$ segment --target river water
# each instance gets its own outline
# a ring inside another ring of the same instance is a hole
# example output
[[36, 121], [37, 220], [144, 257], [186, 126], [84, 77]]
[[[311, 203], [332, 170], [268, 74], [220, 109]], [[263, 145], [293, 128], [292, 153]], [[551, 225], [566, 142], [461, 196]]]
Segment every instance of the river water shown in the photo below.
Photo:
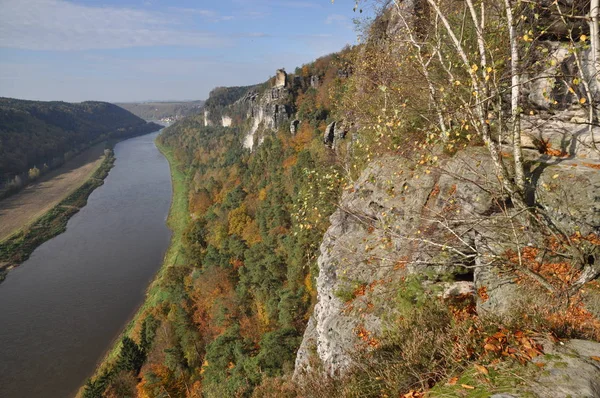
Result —
[[170, 239], [170, 232], [166, 225], [172, 190], [168, 162], [153, 144], [158, 132], [121, 142], [115, 146], [116, 163], [103, 184], [90, 195], [87, 206], [69, 220], [66, 232], [48, 241], [36, 249], [29, 260], [10, 272], [6, 280], [0, 284], [0, 397], [13, 398], [62, 398], [72, 396], [88, 377], [144, 299], [145, 290], [160, 267]]

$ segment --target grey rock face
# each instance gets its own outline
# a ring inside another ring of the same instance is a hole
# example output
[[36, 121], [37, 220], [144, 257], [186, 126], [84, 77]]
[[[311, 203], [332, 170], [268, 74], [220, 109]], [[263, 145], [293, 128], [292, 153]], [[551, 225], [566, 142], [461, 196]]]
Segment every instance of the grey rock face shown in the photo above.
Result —
[[312, 75], [310, 79], [310, 86], [313, 88], [318, 88], [320, 80], [319, 81], [319, 76], [315, 75]]
[[285, 87], [287, 83], [287, 74], [284, 69], [279, 69], [276, 71], [275, 82], [274, 87], [276, 88]]
[[335, 137], [335, 128], [336, 122], [331, 122], [326, 128], [323, 137], [323, 143], [329, 146], [333, 146], [334, 141]]
[[581, 340], [571, 340], [562, 345], [545, 344], [544, 348], [545, 356], [535, 358], [534, 362], [544, 363], [543, 372], [531, 383], [530, 391], [538, 397], [566, 398], [570, 397], [593, 398], [600, 397], [600, 362], [591, 358], [600, 356], [600, 343]]
[[334, 121], [327, 126], [324, 132], [323, 137], [323, 142], [328, 146], [333, 148], [337, 146], [337, 143], [345, 138], [348, 132], [348, 129], [346, 125], [343, 121]]
[[538, 46], [544, 50], [537, 50], [536, 55], [538, 62], [529, 68], [529, 75], [525, 79], [529, 81], [524, 86], [524, 93], [527, 97], [527, 102], [535, 108], [545, 110], [565, 110], [570, 108], [573, 104], [577, 104], [580, 98], [587, 98], [586, 86], [582, 80], [588, 85], [591, 94], [596, 100], [600, 99], [600, 78], [595, 71], [592, 58], [591, 49], [577, 48], [578, 61], [572, 47], [569, 43], [554, 41], [544, 41]]
[[[343, 194], [339, 208], [331, 217], [331, 224], [322, 241], [317, 282], [318, 302], [314, 310], [311, 327], [304, 338], [312, 342], [303, 344], [297, 355], [296, 370], [297, 376], [309, 366], [309, 358], [316, 356], [330, 375], [342, 374], [353, 364], [353, 356], [357, 351], [369, 349], [364, 336], [378, 336], [386, 327], [386, 320], [394, 314], [395, 284], [409, 274], [427, 275], [435, 283], [435, 275], [463, 273], [464, 269], [456, 266], [465, 260], [452, 251], [440, 249], [440, 244], [446, 242], [464, 253], [477, 252], [479, 264], [471, 278], [446, 290], [447, 295], [473, 293], [475, 289], [486, 288], [487, 300], [478, 300], [478, 311], [498, 314], [509, 313], [526, 295], [510, 275], [500, 275], [494, 266], [486, 264], [490, 258], [503, 254], [513, 247], [506, 240], [507, 217], [497, 208], [500, 188], [486, 148], [469, 148], [441, 163], [435, 172], [398, 157], [387, 156], [371, 163], [351, 189]], [[538, 156], [534, 177], [538, 188], [534, 193], [561, 225], [572, 230], [576, 227], [583, 231], [598, 231], [600, 227], [599, 207], [600, 173], [592, 168], [576, 167], [560, 163], [546, 163]], [[459, 242], [441, 225], [440, 220], [450, 224], [463, 241]], [[566, 191], [570, 191], [567, 201], [568, 210], [563, 209]], [[327, 132], [335, 131], [335, 125], [329, 125]], [[462, 223], [462, 219], [479, 221]], [[542, 184], [547, 184], [551, 189], [545, 190]]]
[[283, 86], [277, 86], [268, 90], [261, 96], [255, 93], [244, 98], [249, 105], [247, 117], [252, 120], [252, 126], [250, 130], [246, 135], [244, 142], [246, 148], [252, 149], [254, 142], [254, 136], [262, 125], [262, 128], [274, 131], [289, 121], [291, 113], [290, 106], [287, 102], [288, 98], [288, 89]]
[[561, 156], [565, 158], [575, 158], [600, 159], [600, 127], [593, 126], [591, 129], [587, 122], [583, 109], [570, 109], [561, 112], [556, 115], [548, 115], [522, 116], [522, 143], [524, 148], [536, 149], [545, 146], [554, 151], [558, 151]]
[[293, 136], [297, 133], [299, 124], [300, 124], [300, 120], [296, 119], [292, 121], [290, 125], [290, 134]]

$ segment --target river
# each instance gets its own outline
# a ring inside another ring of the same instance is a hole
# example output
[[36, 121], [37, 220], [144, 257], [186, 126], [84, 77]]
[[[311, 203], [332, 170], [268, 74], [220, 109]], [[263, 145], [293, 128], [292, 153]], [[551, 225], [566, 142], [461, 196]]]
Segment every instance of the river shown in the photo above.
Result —
[[46, 242], [36, 249], [28, 261], [10, 272], [6, 280], [0, 284], [0, 397], [13, 398], [26, 397], [61, 398], [72, 396], [92, 373], [99, 362], [143, 301], [146, 289], [160, 267], [171, 236], [166, 223], [172, 193], [169, 164], [153, 143], [158, 132], [120, 142], [115, 147], [116, 163], [103, 184], [90, 195], [87, 206], [69, 220], [66, 232]]

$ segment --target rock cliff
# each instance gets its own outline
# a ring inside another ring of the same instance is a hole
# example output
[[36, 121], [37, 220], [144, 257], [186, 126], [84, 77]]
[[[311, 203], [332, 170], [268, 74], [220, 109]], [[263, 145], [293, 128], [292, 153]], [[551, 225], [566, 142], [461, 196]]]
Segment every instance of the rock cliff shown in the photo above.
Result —
[[[401, 282], [416, 276], [427, 291], [439, 291], [442, 297], [473, 296], [480, 316], [509, 316], [524, 305], [535, 306], [537, 299], [519, 281], [519, 271], [496, 262], [510, 253], [520, 252], [519, 245], [529, 248], [543, 246], [542, 237], [526, 229], [527, 220], [507, 203], [487, 150], [482, 147], [471, 147], [430, 163], [398, 156], [388, 156], [372, 162], [350, 189], [345, 191], [320, 248], [317, 302], [296, 358], [295, 378], [318, 367], [334, 377], [342, 375], [352, 368], [358, 351], [369, 351], [388, 327], [394, 311], [393, 304]], [[543, 209], [556, 228], [569, 236], [597, 236], [600, 232], [600, 128], [591, 124], [598, 110], [584, 105], [600, 100], [600, 80], [595, 71], [590, 50], [585, 43], [572, 43], [568, 35], [588, 33], [581, 21], [562, 20], [545, 12], [541, 17], [552, 26], [528, 60], [528, 74], [522, 92], [522, 140], [527, 164], [528, 202]], [[533, 382], [532, 393], [537, 396], [598, 396], [600, 386], [592, 380], [600, 376], [599, 363], [585, 359], [569, 362], [564, 373], [575, 372], [577, 368], [586, 369], [582, 377], [574, 376], [571, 384], [550, 381], [559, 371]], [[427, 14], [426, 2], [412, 1], [386, 14], [376, 22], [383, 25], [384, 36], [393, 37], [402, 33], [404, 24], [422, 20]], [[587, 246], [583, 239], [579, 249], [586, 252], [589, 268], [600, 269], [600, 248], [596, 245]], [[323, 142], [333, 149], [342, 132], [333, 121], [324, 131]], [[584, 2], [558, 1], [562, 11], [585, 7]], [[573, 342], [569, 345], [597, 350], [599, 345], [589, 342]], [[548, 346], [546, 352], [567, 355], [564, 349]], [[507, 158], [512, 150], [510, 142], [504, 142]], [[414, 17], [402, 20], [398, 13]]]
[[[440, 281], [439, 275], [450, 274], [467, 285], [466, 292], [484, 288], [487, 292], [486, 300], [478, 299], [480, 312], [499, 314], [508, 311], [525, 296], [521, 288], [512, 277], [500, 276], [492, 267], [468, 268], [456, 266], [465, 260], [461, 254], [444, 249], [444, 245], [465, 253], [475, 250], [498, 254], [505, 252], [510, 245], [503, 241], [507, 217], [498, 206], [496, 193], [500, 190], [485, 148], [470, 148], [441, 163], [433, 172], [415, 167], [414, 162], [397, 157], [387, 157], [373, 162], [351, 189], [344, 193], [337, 211], [331, 216], [331, 225], [322, 241], [317, 284], [318, 301], [297, 356], [296, 374], [310, 367], [310, 356], [315, 353], [326, 371], [333, 375], [343, 373], [352, 363], [353, 355], [366, 336], [378, 336], [385, 328], [386, 318], [392, 310], [390, 304], [395, 296], [394, 283], [410, 275], [427, 275], [431, 282], [441, 284], [443, 291], [456, 286]], [[537, 186], [535, 193], [539, 202], [543, 203], [565, 229], [579, 229], [582, 234], [600, 233], [600, 173], [596, 170], [600, 163], [582, 158], [566, 161], [529, 151]], [[446, 228], [450, 225], [462, 241], [454, 243]], [[346, 293], [361, 291], [356, 297]], [[475, 222], [462, 222], [463, 219], [479, 220]], [[575, 182], [578, 190], [570, 189]], [[536, 239], [533, 235], [523, 239]]]

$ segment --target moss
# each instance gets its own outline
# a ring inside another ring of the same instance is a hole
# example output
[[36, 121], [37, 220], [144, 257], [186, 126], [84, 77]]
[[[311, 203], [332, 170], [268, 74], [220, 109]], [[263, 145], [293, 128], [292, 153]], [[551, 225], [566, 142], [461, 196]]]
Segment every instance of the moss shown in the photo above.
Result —
[[365, 288], [368, 284], [366, 282], [358, 281], [342, 282], [342, 286], [339, 287], [334, 293], [334, 295], [344, 302], [349, 302], [355, 299], [359, 294], [360, 290]]

